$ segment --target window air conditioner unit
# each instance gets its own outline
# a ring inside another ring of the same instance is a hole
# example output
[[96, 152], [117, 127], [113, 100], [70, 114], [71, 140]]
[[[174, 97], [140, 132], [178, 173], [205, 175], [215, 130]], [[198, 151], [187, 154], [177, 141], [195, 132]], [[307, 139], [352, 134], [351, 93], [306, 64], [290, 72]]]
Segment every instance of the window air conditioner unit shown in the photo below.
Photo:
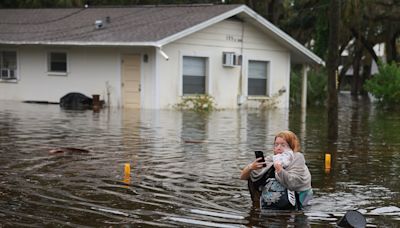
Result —
[[229, 67], [240, 66], [242, 63], [242, 57], [241, 55], [237, 55], [233, 52], [223, 52], [222, 55], [222, 65], [225, 67]]
[[236, 59], [237, 57], [234, 52], [223, 52], [223, 66], [228, 67], [233, 67], [237, 64], [234, 63], [236, 63]]
[[15, 70], [11, 69], [3, 68], [2, 70], [1, 68], [0, 74], [0, 78], [3, 79], [15, 79]]

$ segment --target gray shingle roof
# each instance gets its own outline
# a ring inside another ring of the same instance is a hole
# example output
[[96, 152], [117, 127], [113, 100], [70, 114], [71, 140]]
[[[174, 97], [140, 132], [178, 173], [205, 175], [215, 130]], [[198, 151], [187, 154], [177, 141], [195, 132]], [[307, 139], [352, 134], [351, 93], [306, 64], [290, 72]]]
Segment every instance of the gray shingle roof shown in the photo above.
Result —
[[[0, 43], [37, 43], [46, 42], [51, 43], [70, 42], [93, 43], [114, 43], [155, 42], [163, 39], [197, 25], [240, 6], [241, 5], [183, 5], [181, 6], [142, 6], [122, 8], [52, 9], [0, 9]], [[104, 26], [102, 29], [96, 29], [94, 24], [96, 20], [103, 20]], [[110, 22], [106, 23], [106, 17], [110, 17]]]
[[[170, 42], [190, 34], [215, 23], [233, 16], [237, 16], [243, 20], [255, 25], [268, 36], [289, 49], [292, 55], [290, 61], [300, 63], [324, 64], [323, 60], [278, 28], [244, 5], [210, 5], [187, 5], [143, 6], [121, 8], [53, 9], [0, 9], [0, 44], [39, 44], [62, 45], [100, 45], [153, 46], [160, 47]], [[103, 20], [105, 26], [99, 30], [95, 28], [95, 20]], [[110, 17], [110, 23], [106, 22], [106, 17]]]

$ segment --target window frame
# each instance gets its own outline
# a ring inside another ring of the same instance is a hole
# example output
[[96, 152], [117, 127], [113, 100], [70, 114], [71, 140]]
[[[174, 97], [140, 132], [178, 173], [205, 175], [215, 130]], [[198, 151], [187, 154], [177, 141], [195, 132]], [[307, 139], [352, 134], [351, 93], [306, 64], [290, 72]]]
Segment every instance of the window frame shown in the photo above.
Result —
[[[17, 50], [11, 49], [0, 49], [0, 81], [5, 82], [15, 82], [19, 80], [19, 65], [18, 54]], [[15, 53], [15, 65], [13, 69], [9, 68], [11, 67], [6, 68], [4, 67], [3, 69], [3, 60], [4, 58], [3, 53], [6, 52], [11, 52]], [[3, 72], [7, 71], [9, 75], [12, 69], [14, 74], [13, 78], [7, 77], [7, 79], [5, 75], [3, 78]]]
[[[250, 58], [247, 62], [247, 96], [250, 97], [270, 97], [270, 79], [271, 79], [270, 75], [271, 61], [267, 60], [251, 59]], [[250, 63], [253, 62], [261, 62], [265, 63], [266, 68], [265, 71], [265, 79], [265, 93], [263, 94], [250, 94], [250, 90], [249, 86], [250, 82], [251, 79], [256, 79], [258, 78], [250, 78]]]
[[[187, 57], [196, 58], [200, 58], [204, 59], [204, 82], [205, 83], [204, 88], [204, 93], [200, 93], [202, 94], [209, 94], [211, 85], [210, 82], [210, 57], [206, 55], [197, 55], [181, 53], [181, 64], [180, 68], [181, 74], [180, 72], [181, 77], [180, 78], [179, 95], [187, 97], [188, 96], [193, 96], [199, 94], [199, 93], [184, 93], [184, 76], [185, 78], [184, 71], [184, 58]], [[203, 77], [203, 76], [199, 76], [199, 77]]]
[[[55, 76], [64, 76], [68, 75], [69, 69], [69, 55], [67, 51], [61, 50], [52, 50], [47, 52], [47, 71], [48, 75]], [[65, 71], [61, 71], [53, 70], [51, 69], [52, 65], [52, 54], [65, 54]]]

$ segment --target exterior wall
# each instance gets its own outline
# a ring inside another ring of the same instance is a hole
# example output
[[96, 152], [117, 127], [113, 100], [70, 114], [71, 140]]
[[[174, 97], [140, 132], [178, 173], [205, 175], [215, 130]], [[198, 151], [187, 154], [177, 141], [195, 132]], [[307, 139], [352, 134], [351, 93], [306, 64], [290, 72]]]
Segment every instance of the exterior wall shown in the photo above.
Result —
[[[121, 106], [121, 54], [126, 53], [148, 53], [149, 58], [147, 63], [142, 62], [142, 81], [143, 83], [141, 100], [144, 108], [154, 108], [154, 88], [154, 51], [151, 49], [142, 49], [106, 47], [61, 47], [39, 46], [20, 46], [15, 48], [7, 47], [7, 50], [17, 50], [18, 78], [17, 82], [0, 82], [0, 95], [1, 99], [5, 100], [59, 102], [60, 98], [66, 94], [72, 92], [78, 92], [90, 97], [94, 94], [99, 94], [101, 100], [104, 100], [112, 106]], [[63, 75], [57, 75], [47, 72], [47, 54], [51, 51], [65, 51], [67, 54], [67, 74]]]
[[[209, 60], [207, 86], [207, 93], [214, 97], [219, 108], [238, 108], [238, 96], [243, 95], [245, 99], [243, 107], [260, 107], [263, 101], [270, 101], [275, 94], [284, 87], [286, 92], [275, 98], [276, 106], [282, 108], [287, 108], [289, 103], [288, 94], [290, 71], [290, 55], [288, 51], [272, 39], [268, 39], [268, 35], [261, 32], [251, 25], [234, 20], [225, 20], [196, 33], [178, 40], [170, 44], [163, 47], [163, 51], [170, 57], [168, 61], [159, 56], [159, 78], [160, 82], [159, 105], [160, 108], [168, 108], [179, 102], [182, 95], [182, 56], [190, 56], [207, 57]], [[247, 96], [247, 80], [248, 60], [270, 61], [270, 65], [268, 83], [270, 93], [268, 97], [255, 97]], [[242, 66], [229, 67], [223, 67], [222, 62], [222, 52], [232, 52], [243, 55], [243, 62]]]
[[141, 108], [148, 109], [157, 109], [158, 107], [156, 96], [158, 94], [156, 86], [157, 84], [156, 77], [156, 68], [157, 70], [156, 64], [157, 64], [155, 48], [143, 48], [137, 50], [143, 55], [147, 55], [148, 57], [147, 63], [142, 60], [141, 69], [142, 73], [141, 78]]

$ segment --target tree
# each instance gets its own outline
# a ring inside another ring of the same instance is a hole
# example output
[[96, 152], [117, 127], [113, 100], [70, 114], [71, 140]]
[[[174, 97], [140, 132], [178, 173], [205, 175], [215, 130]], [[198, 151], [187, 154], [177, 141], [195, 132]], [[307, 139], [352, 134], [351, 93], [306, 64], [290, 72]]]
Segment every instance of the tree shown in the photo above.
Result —
[[337, 139], [337, 132], [338, 124], [337, 126], [338, 110], [338, 100], [337, 95], [336, 80], [339, 56], [338, 50], [339, 36], [340, 31], [339, 30], [340, 8], [340, 0], [331, 0], [330, 4], [329, 13], [329, 39], [327, 63], [328, 79], [328, 123], [329, 129], [328, 135], [330, 139], [335, 140]]
[[394, 62], [390, 62], [392, 63], [386, 64], [380, 63], [379, 66], [380, 72], [371, 79], [367, 81], [365, 86], [367, 90], [373, 94], [377, 98], [379, 103], [387, 107], [400, 107], [400, 67]]

